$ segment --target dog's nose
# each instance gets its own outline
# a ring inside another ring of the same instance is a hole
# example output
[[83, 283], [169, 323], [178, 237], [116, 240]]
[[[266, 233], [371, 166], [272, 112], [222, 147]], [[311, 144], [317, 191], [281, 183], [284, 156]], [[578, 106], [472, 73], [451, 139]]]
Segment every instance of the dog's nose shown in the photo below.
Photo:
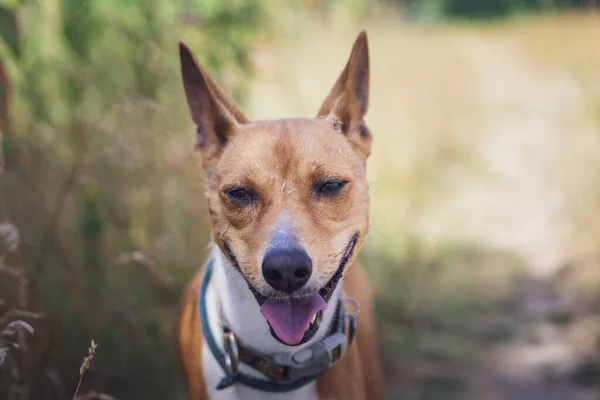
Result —
[[264, 258], [262, 265], [262, 272], [265, 279], [274, 289], [291, 294], [302, 287], [309, 280], [312, 270], [312, 263], [310, 258], [304, 250], [299, 248], [294, 248], [290, 249], [279, 249], [269, 251]]

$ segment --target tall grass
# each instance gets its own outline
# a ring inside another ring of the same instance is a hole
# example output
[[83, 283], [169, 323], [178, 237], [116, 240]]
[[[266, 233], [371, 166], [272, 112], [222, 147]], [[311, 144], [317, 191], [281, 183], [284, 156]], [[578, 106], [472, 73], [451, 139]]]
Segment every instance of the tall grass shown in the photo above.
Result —
[[[2, 3], [2, 14], [16, 23], [10, 38], [2, 31], [1, 61], [4, 68], [0, 114], [5, 168], [2, 178], [2, 220], [13, 222], [21, 231], [23, 268], [33, 289], [31, 308], [43, 311], [51, 323], [37, 335], [50, 337], [51, 346], [45, 348], [38, 367], [58, 372], [67, 393], [76, 387], [76, 374], [79, 352], [92, 336], [103, 344], [103, 354], [83, 381], [81, 390], [115, 388], [126, 398], [172, 397], [181, 391], [174, 383], [178, 378], [172, 334], [178, 301], [187, 277], [201, 264], [208, 235], [202, 197], [202, 177], [191, 156], [193, 130], [180, 88], [177, 41], [184, 40], [200, 53], [205, 65], [242, 103], [245, 85], [253, 70], [248, 62], [253, 40], [261, 35], [251, 27], [263, 23], [263, 3], [251, 2], [224, 4], [217, 2], [166, 2], [150, 0], [132, 2], [55, 0], [36, 3]], [[43, 375], [26, 383], [31, 387], [45, 386]]]

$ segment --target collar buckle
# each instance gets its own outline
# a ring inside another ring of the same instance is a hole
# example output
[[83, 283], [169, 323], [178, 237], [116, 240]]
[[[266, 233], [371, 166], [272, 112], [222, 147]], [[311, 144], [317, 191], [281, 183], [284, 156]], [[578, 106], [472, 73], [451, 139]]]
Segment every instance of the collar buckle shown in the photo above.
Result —
[[227, 371], [229, 375], [234, 376], [237, 374], [239, 365], [239, 349], [236, 338], [232, 331], [228, 330], [223, 332], [223, 343], [225, 364]]
[[287, 367], [287, 375], [285, 381], [295, 381], [310, 376], [317, 376], [324, 372], [339, 361], [346, 350], [347, 344], [346, 336], [342, 332], [337, 332], [320, 341], [314, 343], [310, 346], [293, 354], [287, 353], [276, 354], [272, 359], [277, 363]]

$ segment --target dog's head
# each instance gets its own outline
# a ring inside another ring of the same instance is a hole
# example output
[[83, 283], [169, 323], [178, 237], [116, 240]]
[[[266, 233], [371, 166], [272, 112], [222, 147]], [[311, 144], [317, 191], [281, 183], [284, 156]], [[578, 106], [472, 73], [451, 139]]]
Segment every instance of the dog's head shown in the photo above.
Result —
[[214, 242], [246, 280], [276, 338], [289, 345], [304, 343], [314, 335], [322, 318], [322, 312], [339, 282], [345, 267], [356, 255], [369, 228], [369, 195], [365, 165], [371, 149], [371, 134], [362, 119], [368, 108], [369, 62], [366, 32], [362, 32], [357, 38], [346, 66], [321, 107], [316, 118], [290, 119], [251, 122], [233, 101], [197, 62], [193, 54], [184, 44], [180, 45], [181, 66], [184, 86], [192, 118], [197, 127], [196, 138], [196, 154], [207, 175], [207, 195]]

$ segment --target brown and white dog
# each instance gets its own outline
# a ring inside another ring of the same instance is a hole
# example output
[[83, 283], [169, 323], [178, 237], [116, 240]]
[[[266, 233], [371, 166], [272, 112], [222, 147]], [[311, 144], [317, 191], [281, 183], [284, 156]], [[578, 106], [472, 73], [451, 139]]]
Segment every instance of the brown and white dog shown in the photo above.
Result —
[[[368, 107], [369, 67], [367, 35], [361, 31], [354, 45], [347, 65], [315, 117], [251, 122], [232, 100], [197, 62], [193, 54], [184, 44], [180, 44], [181, 67], [185, 91], [192, 118], [197, 127], [196, 153], [207, 177], [206, 193], [214, 243], [209, 264], [211, 277], [199, 273], [191, 283], [183, 299], [178, 328], [178, 342], [181, 360], [192, 399], [383, 399], [382, 375], [375, 335], [371, 286], [357, 255], [370, 226], [369, 189], [366, 172], [366, 162], [371, 150], [372, 137], [363, 119]], [[269, 382], [265, 373], [240, 361], [238, 366], [237, 346], [242, 346], [266, 360], [298, 359], [298, 354], [319, 377], [283, 393], [249, 386], [239, 382], [235, 376], [243, 375]], [[320, 352], [321, 356], [342, 356], [335, 365], [313, 366], [305, 350], [325, 348], [333, 327], [338, 325], [346, 296], [359, 302], [361, 313], [357, 318], [356, 339], [346, 347], [347, 327], [342, 336], [334, 336], [345, 345], [336, 350]], [[208, 343], [207, 336], [212, 336], [218, 348], [215, 354]], [[216, 388], [228, 376], [233, 377], [223, 389]], [[203, 328], [198, 315], [203, 309], [206, 313]], [[227, 360], [226, 367], [219, 363], [216, 354]], [[203, 279], [205, 290], [201, 296]]]

